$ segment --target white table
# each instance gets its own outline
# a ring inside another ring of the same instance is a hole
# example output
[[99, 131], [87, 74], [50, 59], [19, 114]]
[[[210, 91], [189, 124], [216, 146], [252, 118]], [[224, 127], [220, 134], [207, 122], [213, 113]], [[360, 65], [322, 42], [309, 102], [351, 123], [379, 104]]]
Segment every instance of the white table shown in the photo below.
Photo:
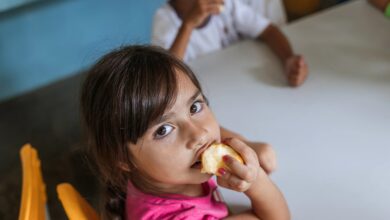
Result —
[[[310, 68], [310, 76], [303, 86], [295, 89], [287, 87], [281, 67], [276, 58], [264, 45], [251, 41], [242, 42], [226, 49], [203, 57], [190, 64], [199, 77], [216, 116], [222, 125], [240, 133], [250, 139], [267, 141], [273, 145], [278, 155], [279, 168], [271, 177], [285, 194], [294, 220], [361, 220], [390, 220], [390, 21], [365, 1], [353, 1], [288, 25], [283, 29], [298, 52], [304, 54]], [[249, 202], [243, 194], [222, 190], [227, 203], [248, 206]]]

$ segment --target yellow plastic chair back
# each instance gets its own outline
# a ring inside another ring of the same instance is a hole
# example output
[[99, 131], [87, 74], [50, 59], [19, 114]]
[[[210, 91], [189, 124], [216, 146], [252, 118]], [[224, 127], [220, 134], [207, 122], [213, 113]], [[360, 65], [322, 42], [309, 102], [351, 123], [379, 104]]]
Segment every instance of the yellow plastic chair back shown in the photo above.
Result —
[[89, 204], [78, 192], [71, 184], [67, 183], [62, 183], [58, 185], [57, 184], [57, 189], [58, 197], [61, 202], [64, 209], [67, 215], [70, 220], [98, 220], [100, 219], [97, 213]]
[[284, 0], [284, 4], [287, 12], [289, 15], [298, 16], [298, 17], [306, 15], [310, 13], [312, 13], [319, 9], [320, 4], [320, 0]]
[[26, 144], [20, 149], [20, 154], [22, 165], [23, 178], [22, 189], [22, 193], [21, 204], [19, 214], [19, 220], [45, 220], [46, 218], [45, 214], [46, 202], [47, 198], [46, 197], [45, 185], [43, 181], [40, 162], [37, 151], [30, 144]]

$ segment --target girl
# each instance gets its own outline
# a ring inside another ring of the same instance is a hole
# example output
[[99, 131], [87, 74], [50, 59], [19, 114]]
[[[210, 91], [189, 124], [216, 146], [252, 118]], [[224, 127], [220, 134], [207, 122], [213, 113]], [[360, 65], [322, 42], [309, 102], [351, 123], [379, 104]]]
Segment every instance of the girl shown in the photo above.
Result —
[[221, 130], [208, 105], [198, 81], [190, 69], [177, 58], [160, 48], [144, 46], [129, 46], [112, 52], [103, 57], [92, 69], [85, 80], [82, 90], [81, 105], [89, 139], [89, 151], [97, 166], [107, 190], [107, 200], [103, 214], [106, 219], [253, 219], [289, 219], [289, 212], [283, 196], [259, 165], [258, 157], [252, 148], [237, 138], [224, 139], [224, 142], [240, 153], [245, 162], [245, 166], [229, 157], [223, 158], [229, 169], [220, 169], [217, 181], [220, 186], [244, 193], [252, 201], [252, 209], [247, 212], [229, 216], [226, 206], [216, 195], [216, 185], [209, 174], [200, 173], [199, 159], [202, 152], [213, 143], [221, 141]]

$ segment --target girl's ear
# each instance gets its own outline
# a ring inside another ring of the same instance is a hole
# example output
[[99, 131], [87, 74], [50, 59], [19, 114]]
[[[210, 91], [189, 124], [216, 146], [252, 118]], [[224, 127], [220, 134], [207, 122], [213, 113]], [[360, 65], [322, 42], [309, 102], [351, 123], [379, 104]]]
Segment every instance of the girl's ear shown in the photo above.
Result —
[[119, 168], [123, 171], [127, 172], [131, 172], [130, 166], [127, 164], [122, 162], [118, 162], [118, 164], [117, 164]]

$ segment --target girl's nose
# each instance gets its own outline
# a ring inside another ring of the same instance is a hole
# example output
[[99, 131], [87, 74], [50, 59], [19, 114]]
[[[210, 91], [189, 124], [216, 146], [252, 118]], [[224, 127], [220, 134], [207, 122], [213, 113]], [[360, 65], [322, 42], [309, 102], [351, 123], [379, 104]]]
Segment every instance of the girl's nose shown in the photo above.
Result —
[[208, 133], [206, 128], [202, 126], [195, 123], [189, 123], [187, 128], [188, 130], [188, 134], [189, 140], [187, 143], [187, 147], [191, 149], [196, 148], [202, 147], [203, 145], [207, 143], [207, 137]]

